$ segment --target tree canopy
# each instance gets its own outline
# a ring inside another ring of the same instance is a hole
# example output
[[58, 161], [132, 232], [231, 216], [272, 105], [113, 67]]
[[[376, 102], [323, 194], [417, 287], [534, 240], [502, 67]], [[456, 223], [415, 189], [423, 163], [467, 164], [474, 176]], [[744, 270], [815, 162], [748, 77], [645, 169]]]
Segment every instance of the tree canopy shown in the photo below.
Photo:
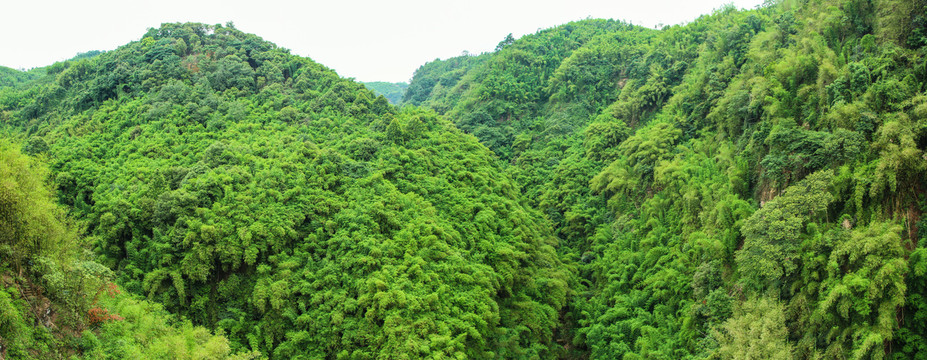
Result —
[[337, 77], [333, 71], [228, 26], [193, 24], [164, 24], [138, 41], [88, 59], [73, 60], [49, 81], [39, 81], [7, 95], [5, 127], [22, 129], [27, 152], [48, 157], [59, 200], [86, 228], [86, 236], [100, 263], [113, 269], [124, 289], [162, 304], [167, 310], [228, 335], [233, 351], [254, 350], [272, 358], [406, 358], [555, 357], [554, 333], [569, 291], [568, 276], [555, 251], [556, 242], [543, 215], [521, 204], [519, 187], [500, 171], [490, 151], [432, 111], [413, 109], [399, 110], [355, 82]]
[[453, 88], [412, 103], [430, 106], [492, 149], [521, 188], [523, 197], [551, 220], [564, 263], [574, 267], [574, 295], [565, 309], [563, 329], [572, 335], [571, 356], [578, 358], [908, 358], [922, 349], [921, 304], [923, 288], [918, 268], [923, 244], [924, 172], [925, 49], [919, 39], [924, 1], [811, 0], [771, 2], [755, 10], [739, 11], [729, 5], [689, 23], [654, 30], [607, 20], [582, 20], [503, 42], [495, 51], [463, 67], [440, 61], [424, 65], [414, 76], [409, 89], [428, 88], [430, 79], [454, 76]]
[[[750, 11], [726, 6], [686, 24], [650, 29], [615, 20], [586, 19], [502, 41], [493, 52], [434, 61], [420, 66], [399, 99], [394, 88], [342, 79], [329, 69], [229, 25], [166, 24], [113, 51], [91, 53], [29, 72], [0, 69], [0, 132], [12, 139], [0, 150], [0, 266], [5, 287], [0, 294], [0, 357], [66, 353], [89, 357], [408, 359], [469, 359], [915, 358], [927, 351], [925, 181], [927, 138], [927, 26], [925, 1], [801, 0], [770, 2]], [[68, 346], [34, 311], [43, 298], [19, 289], [46, 289], [53, 309], [72, 316], [80, 331]]]

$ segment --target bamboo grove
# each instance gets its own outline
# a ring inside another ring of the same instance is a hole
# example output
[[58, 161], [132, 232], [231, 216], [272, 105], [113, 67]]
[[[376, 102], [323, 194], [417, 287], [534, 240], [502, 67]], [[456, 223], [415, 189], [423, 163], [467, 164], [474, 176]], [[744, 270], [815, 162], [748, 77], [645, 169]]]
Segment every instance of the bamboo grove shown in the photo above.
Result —
[[164, 24], [114, 51], [85, 53], [73, 59], [25, 72], [0, 68], [0, 281], [0, 358], [475, 359], [908, 359], [927, 354], [927, 224], [920, 218], [927, 205], [927, 1], [783, 0], [744, 11], [728, 6], [686, 24], [649, 29], [621, 21], [589, 19], [502, 40], [493, 52], [433, 61], [418, 68], [409, 84], [370, 83], [390, 100], [323, 66], [230, 25]]

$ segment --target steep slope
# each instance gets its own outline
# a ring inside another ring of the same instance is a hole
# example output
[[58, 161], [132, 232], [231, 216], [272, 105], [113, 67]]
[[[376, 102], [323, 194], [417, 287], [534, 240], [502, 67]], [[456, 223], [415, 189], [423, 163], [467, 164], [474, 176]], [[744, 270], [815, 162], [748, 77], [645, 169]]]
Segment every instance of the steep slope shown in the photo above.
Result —
[[399, 111], [357, 83], [339, 78], [333, 71], [231, 27], [166, 23], [137, 41], [107, 53], [57, 66], [54, 81], [41, 82], [1, 98], [4, 126], [28, 133], [27, 151], [48, 154], [61, 199], [87, 227], [101, 262], [115, 269], [124, 288], [162, 303], [168, 310], [227, 333], [235, 347], [256, 350], [275, 358], [449, 358], [555, 357], [559, 352], [552, 335], [568, 292], [567, 277], [553, 249], [555, 240], [542, 216], [521, 205], [518, 186], [500, 172], [487, 149], [432, 112], [416, 110]]
[[478, 56], [464, 55], [444, 60], [439, 59], [422, 65], [415, 71], [413, 79], [403, 95], [402, 104], [418, 106], [426, 105], [441, 112], [447, 111], [440, 104], [452, 102], [443, 98], [447, 96], [459, 96], [459, 92], [452, 92], [463, 75], [471, 69], [491, 57], [491, 54], [483, 54]]
[[114, 358], [166, 358], [183, 359], [228, 358], [247, 359], [256, 358], [259, 354], [232, 354], [228, 339], [175, 318], [156, 305], [124, 294], [112, 282], [113, 274], [111, 270], [89, 259], [82, 250], [75, 226], [54, 202], [53, 194], [46, 184], [48, 169], [41, 161], [22, 154], [12, 146], [16, 142], [3, 137], [0, 146], [0, 257], [0, 335], [0, 359], [36, 359], [84, 357], [93, 359]]
[[[575, 355], [595, 358], [784, 357], [911, 357], [923, 350], [924, 266], [921, 213], [924, 206], [925, 132], [927, 117], [924, 1], [831, 1], [782, 1], [751, 12], [725, 8], [688, 24], [655, 31], [626, 26], [603, 28], [601, 20], [576, 22], [518, 39], [453, 78], [461, 79], [442, 95], [422, 99], [495, 151], [529, 200], [553, 221], [561, 244], [559, 251], [579, 264], [578, 281], [586, 285], [571, 302], [566, 328], [575, 328]], [[582, 41], [564, 42], [562, 34], [592, 33]], [[415, 76], [409, 89], [420, 88]]]

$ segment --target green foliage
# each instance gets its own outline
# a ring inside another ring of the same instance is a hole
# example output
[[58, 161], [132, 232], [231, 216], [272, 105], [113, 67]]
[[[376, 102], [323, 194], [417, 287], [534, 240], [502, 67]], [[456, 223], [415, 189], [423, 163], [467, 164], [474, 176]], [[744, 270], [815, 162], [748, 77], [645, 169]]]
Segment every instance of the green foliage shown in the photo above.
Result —
[[[166, 311], [229, 335], [229, 342], [177, 319], [171, 329], [144, 325], [163, 310], [127, 301], [93, 313], [100, 319], [116, 313], [139, 323], [106, 322], [81, 337], [80, 347], [97, 356], [207, 357], [245, 350], [280, 358], [591, 358], [595, 359], [782, 358], [911, 358], [923, 353], [925, 313], [924, 181], [927, 108], [923, 1], [816, 0], [773, 2], [745, 12], [728, 5], [690, 23], [653, 30], [611, 20], [578, 21], [517, 38], [507, 36], [492, 53], [433, 61], [418, 68], [403, 96], [404, 109], [321, 66], [228, 25], [165, 24], [120, 49], [0, 78], [11, 84], [0, 88], [0, 124], [26, 142], [9, 150], [48, 158], [59, 199], [85, 228], [98, 262], [48, 260], [60, 246], [35, 233], [44, 219], [62, 219], [62, 212], [50, 208], [26, 209], [15, 166], [2, 179], [8, 203], [32, 217], [2, 217], [10, 225], [1, 250], [18, 264], [32, 263], [56, 301], [73, 312], [99, 303], [77, 296], [112, 276], [130, 292], [161, 303]], [[0, 331], [15, 332], [31, 304], [7, 290]], [[21, 337], [7, 335], [20, 352], [44, 332], [23, 330]], [[140, 334], [116, 347], [106, 341]]]
[[398, 83], [380, 82], [365, 82], [364, 85], [378, 96], [382, 95], [392, 104], [399, 104], [402, 100], [405, 92], [408, 87], [408, 83], [402, 82]]
[[4, 347], [0, 350], [0, 354], [11, 357], [25, 357], [29, 356], [28, 350], [31, 346], [33, 341], [34, 331], [42, 329], [32, 329], [26, 310], [27, 304], [17, 296], [15, 289], [10, 288], [8, 289], [0, 289], [0, 346]]
[[423, 65], [416, 70], [410, 83], [402, 96], [402, 104], [418, 105], [426, 105], [433, 108], [441, 108], [443, 112], [449, 109], [443, 103], [459, 97], [453, 95], [452, 90], [456, 88], [463, 75], [470, 69], [486, 60], [488, 55], [473, 56], [467, 54], [445, 60], [438, 59]]
[[633, 194], [638, 190], [644, 190], [650, 186], [654, 177], [654, 170], [658, 163], [670, 156], [675, 144], [682, 132], [666, 123], [661, 123], [639, 131], [619, 145], [617, 151], [622, 157], [615, 161], [593, 179], [590, 184], [593, 190], [597, 192], [605, 192], [609, 194]]
[[[114, 277], [111, 270], [95, 262], [82, 259], [74, 226], [53, 201], [53, 195], [46, 183], [48, 168], [42, 161], [19, 153], [11, 139], [5, 139], [0, 150], [0, 174], [3, 180], [4, 238], [3, 249], [5, 253], [0, 267], [0, 356], [19, 359], [62, 358], [67, 354], [95, 359], [106, 358], [158, 358], [209, 359], [229, 358], [233, 353], [225, 336], [212, 334], [204, 327], [195, 327], [189, 322], [176, 322], [159, 306], [122, 295], [115, 285], [106, 285]], [[239, 355], [242, 359], [259, 357], [258, 353]]]
[[0, 66], [0, 90], [6, 87], [14, 87], [21, 86], [30, 82], [31, 81], [44, 75], [42, 70], [38, 69], [35, 69], [27, 71], [22, 71]]
[[913, 358], [927, 350], [927, 342], [925, 342], [925, 324], [922, 320], [927, 316], [927, 289], [923, 280], [927, 269], [926, 254], [922, 243], [915, 251], [910, 254], [908, 265], [909, 273], [905, 280], [907, 287], [904, 307], [906, 311], [901, 321], [900, 328], [897, 333], [897, 342], [900, 349], [896, 358]]
[[583, 144], [586, 152], [586, 157], [595, 160], [607, 160], [616, 158], [621, 153], [617, 146], [630, 136], [630, 130], [626, 124], [622, 121], [603, 122], [590, 123], [585, 132], [585, 136]]
[[261, 358], [260, 354], [255, 352], [233, 354], [228, 339], [223, 336], [221, 332], [215, 335], [203, 327], [192, 325], [190, 321], [178, 321], [159, 305], [142, 300], [138, 300], [126, 295], [118, 295], [113, 297], [104, 297], [100, 304], [121, 317], [116, 321], [107, 321], [95, 332], [85, 331], [82, 335], [81, 351], [85, 357], [96, 359], [162, 359], [166, 358], [177, 359], [231, 359], [244, 360]]
[[[48, 86], [58, 97], [56, 110], [31, 112], [26, 105], [11, 106], [15, 124], [28, 123], [22, 130], [45, 142], [61, 200], [86, 227], [99, 262], [115, 270], [118, 282], [131, 292], [161, 303], [168, 311], [229, 335], [231, 351], [251, 350], [277, 358], [554, 358], [560, 354], [553, 335], [570, 290], [565, 269], [555, 251], [556, 240], [543, 216], [521, 203], [519, 188], [500, 170], [489, 150], [433, 112], [411, 108], [401, 111], [352, 80], [338, 78], [333, 71], [229, 27], [168, 23], [122, 48], [71, 64]], [[120, 350], [157, 357], [198, 356], [196, 346], [225, 351], [222, 343], [181, 325], [175, 334], [152, 340], [141, 338]], [[106, 70], [111, 65], [141, 77], [112, 78]], [[201, 341], [171, 350], [169, 343], [192, 335]], [[114, 337], [155, 330], [125, 327]], [[45, 120], [34, 123], [27, 113]]]
[[743, 247], [737, 253], [738, 269], [751, 286], [761, 288], [781, 286], [780, 279], [786, 279], [795, 272], [798, 267], [800, 245], [807, 226], [817, 221], [827, 220], [821, 218], [834, 198], [827, 189], [833, 175], [829, 170], [815, 173], [785, 190], [782, 195], [767, 203], [753, 214], [743, 225], [742, 230], [744, 236]]
[[882, 356], [882, 343], [892, 340], [898, 327], [896, 310], [903, 305], [906, 291], [905, 278], [908, 271], [900, 235], [901, 227], [893, 224], [873, 223], [867, 227], [856, 229], [848, 235], [838, 236], [828, 260], [827, 276], [821, 284], [819, 306], [812, 317], [813, 321], [822, 323], [821, 329], [830, 329], [833, 338], [827, 339], [828, 346], [824, 354], [850, 350], [852, 358], [877, 358]]
[[[511, 41], [471, 68], [454, 70], [455, 90], [419, 101], [447, 115], [463, 130], [473, 134], [497, 154], [531, 203], [548, 215], [560, 240], [560, 256], [575, 263], [577, 295], [569, 305], [562, 331], [572, 334], [573, 356], [596, 358], [782, 357], [819, 358], [910, 356], [919, 349], [922, 289], [906, 270], [920, 258], [913, 245], [923, 207], [923, 170], [924, 73], [921, 47], [922, 2], [824, 1], [770, 3], [749, 12], [726, 7], [688, 24], [655, 31], [596, 20], [576, 22]], [[746, 323], [766, 324], [749, 330], [774, 335], [758, 345], [748, 341], [759, 336], [740, 329]], [[423, 65], [431, 78], [441, 77], [439, 63]], [[413, 78], [410, 89], [423, 85], [420, 79]]]
[[744, 301], [735, 314], [722, 325], [716, 335], [720, 346], [714, 356], [723, 359], [792, 359], [792, 346], [787, 340], [788, 331], [785, 325], [785, 318], [783, 307], [773, 300], [761, 298]]
[[42, 257], [53, 257], [68, 256], [73, 250], [74, 232], [63, 223], [63, 212], [50, 201], [51, 193], [46, 182], [48, 177], [47, 168], [32, 158], [22, 154], [8, 139], [0, 147], [0, 252], [8, 263], [18, 268]]

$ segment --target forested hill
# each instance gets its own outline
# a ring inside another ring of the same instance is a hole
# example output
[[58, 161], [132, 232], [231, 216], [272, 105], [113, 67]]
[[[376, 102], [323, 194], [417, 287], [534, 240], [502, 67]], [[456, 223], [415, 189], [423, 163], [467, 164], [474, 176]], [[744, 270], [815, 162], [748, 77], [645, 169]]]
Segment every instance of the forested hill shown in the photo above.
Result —
[[[397, 109], [353, 81], [343, 79], [327, 68], [232, 27], [197, 24], [164, 24], [135, 42], [97, 56], [60, 63], [44, 69], [45, 75], [21, 86], [0, 89], [0, 114], [4, 131], [21, 140], [23, 152], [48, 161], [59, 200], [84, 231], [82, 243], [90, 244], [97, 262], [113, 270], [115, 282], [130, 293], [142, 295], [173, 312], [227, 336], [233, 351], [255, 350], [271, 358], [553, 358], [562, 351], [553, 341], [562, 308], [570, 294], [569, 273], [556, 256], [551, 227], [541, 214], [522, 204], [519, 187], [503, 174], [489, 150], [430, 110]], [[89, 342], [79, 351], [90, 358], [107, 352], [101, 343]], [[25, 342], [20, 353], [38, 357], [53, 351]], [[0, 342], [5, 348], [13, 332], [0, 323]], [[41, 254], [26, 250], [17, 252], [26, 264]]]
[[7, 87], [13, 87], [27, 82], [40, 76], [39, 71], [31, 71], [27, 72], [0, 66], [0, 88]]
[[564, 262], [577, 265], [575, 294], [564, 311], [564, 332], [572, 332], [571, 355], [596, 359], [679, 358], [915, 358], [927, 351], [927, 297], [924, 229], [927, 109], [927, 5], [924, 1], [784, 0], [745, 12], [726, 7], [687, 24], [655, 30], [607, 20], [584, 20], [501, 42], [494, 54], [437, 61], [422, 66], [415, 74], [404, 99], [407, 104], [421, 104], [438, 111], [494, 151], [530, 206], [540, 209], [554, 225]]
[[24, 72], [0, 68], [0, 332], [0, 358], [112, 358], [539, 359], [916, 358], [927, 352], [927, 225], [921, 214], [927, 206], [927, 1], [783, 0], [750, 11], [725, 7], [687, 24], [651, 30], [616, 20], [584, 20], [501, 41], [494, 52], [426, 63], [415, 73], [399, 107], [328, 68], [228, 25], [165, 24], [124, 47]]
[[399, 104], [403, 97], [404, 93], [408, 86], [408, 84], [404, 82], [397, 83], [381, 82], [365, 82], [363, 84], [377, 95], [382, 95], [392, 104]]

